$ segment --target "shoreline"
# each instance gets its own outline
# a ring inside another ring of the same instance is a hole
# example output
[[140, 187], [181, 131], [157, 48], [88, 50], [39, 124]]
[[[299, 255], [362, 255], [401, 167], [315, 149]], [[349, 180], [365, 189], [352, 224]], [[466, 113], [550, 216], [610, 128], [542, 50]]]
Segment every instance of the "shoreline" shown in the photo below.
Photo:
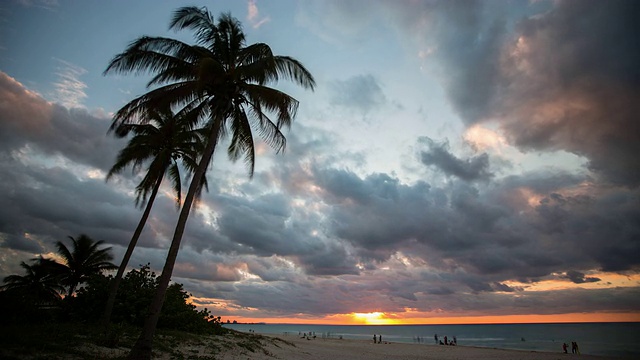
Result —
[[590, 360], [603, 360], [612, 358], [592, 355], [579, 355], [570, 353], [533, 351], [492, 348], [459, 345], [455, 346], [443, 346], [384, 341], [380, 344], [375, 344], [371, 341], [350, 339], [318, 338], [309, 340], [295, 336], [275, 336], [271, 334], [254, 334], [269, 339], [263, 342], [264, 348], [262, 352], [242, 352], [232, 351], [220, 354], [220, 358], [226, 360], [244, 359], [259, 360], [285, 359], [298, 360], [320, 360], [324, 359], [339, 360], [356, 360], [415, 359], [438, 360], [471, 359], [480, 359], [511, 360], [515, 359], [528, 360], [553, 360], [575, 358]]

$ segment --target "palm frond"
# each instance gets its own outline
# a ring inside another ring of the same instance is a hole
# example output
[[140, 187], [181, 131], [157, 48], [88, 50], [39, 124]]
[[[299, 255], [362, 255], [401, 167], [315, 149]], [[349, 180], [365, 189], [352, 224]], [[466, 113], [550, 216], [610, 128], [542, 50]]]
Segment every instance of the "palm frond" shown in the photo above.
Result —
[[201, 8], [193, 6], [189, 6], [185, 7], [181, 7], [175, 11], [169, 25], [169, 29], [177, 30], [190, 29], [194, 31], [194, 35], [199, 44], [208, 44], [212, 42], [217, 31], [214, 18], [207, 10], [205, 7]]
[[197, 48], [180, 41], [171, 38], [142, 36], [134, 41], [121, 53], [116, 55], [109, 63], [103, 74], [127, 74], [132, 73], [136, 75], [148, 73], [156, 73], [163, 72], [170, 68], [188, 67], [192, 62], [201, 57], [201, 51]]
[[231, 160], [235, 161], [244, 155], [244, 161], [251, 179], [253, 176], [255, 165], [255, 145], [253, 139], [250, 122], [245, 112], [239, 107], [234, 113], [231, 119], [231, 128], [232, 138], [228, 150], [228, 154]]
[[295, 118], [299, 103], [296, 99], [283, 92], [269, 87], [252, 84], [246, 84], [244, 94], [250, 104], [255, 107], [259, 105], [259, 108], [276, 114], [278, 120], [277, 125], [279, 128], [283, 127], [289, 127], [293, 118]]

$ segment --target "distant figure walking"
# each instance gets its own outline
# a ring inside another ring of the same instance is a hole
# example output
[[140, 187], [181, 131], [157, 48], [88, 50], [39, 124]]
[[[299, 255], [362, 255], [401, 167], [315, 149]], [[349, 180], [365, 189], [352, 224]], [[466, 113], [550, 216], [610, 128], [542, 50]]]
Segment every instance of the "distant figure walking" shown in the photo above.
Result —
[[566, 343], [562, 343], [564, 344], [562, 345], [563, 351], [564, 353], [568, 353], [567, 351], [567, 347], [568, 347]]
[[377, 344], [377, 338], [375, 333], [373, 336], [374, 345], [376, 342]]
[[438, 344], [439, 343], [438, 338], [437, 332], [434, 336], [435, 343]]
[[448, 339], [446, 335], [444, 338], [444, 344], [447, 345], [448, 345]]
[[575, 342], [572, 342], [572, 353], [576, 354], [580, 354], [579, 348], [577, 342], [573, 341]]
[[382, 338], [381, 333], [378, 338], [378, 343], [382, 343]]

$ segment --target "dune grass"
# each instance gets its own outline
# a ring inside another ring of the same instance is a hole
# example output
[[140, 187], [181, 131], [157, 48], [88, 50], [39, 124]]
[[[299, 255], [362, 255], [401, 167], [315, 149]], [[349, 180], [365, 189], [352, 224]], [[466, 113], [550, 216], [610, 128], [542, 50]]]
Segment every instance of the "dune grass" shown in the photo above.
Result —
[[[133, 346], [140, 332], [139, 328], [119, 325], [111, 327], [108, 332], [96, 325], [79, 323], [49, 323], [30, 325], [10, 325], [0, 327], [0, 358], [9, 360], [28, 359], [34, 360], [71, 359], [105, 359], [116, 360], [125, 359], [129, 349]], [[279, 341], [285, 343], [286, 341], [257, 335], [231, 331], [224, 335], [200, 335], [174, 330], [160, 330], [154, 340], [154, 356], [167, 356], [172, 359], [193, 359], [204, 360], [215, 359], [217, 354], [228, 351], [240, 353], [262, 353], [270, 355], [265, 346], [269, 342], [277, 346]]]

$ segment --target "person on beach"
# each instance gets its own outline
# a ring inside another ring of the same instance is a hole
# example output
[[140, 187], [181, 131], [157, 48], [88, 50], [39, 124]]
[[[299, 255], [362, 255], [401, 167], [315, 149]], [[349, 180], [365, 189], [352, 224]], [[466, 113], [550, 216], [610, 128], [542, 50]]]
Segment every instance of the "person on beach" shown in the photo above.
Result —
[[564, 342], [562, 346], [563, 350], [563, 351], [565, 354], [568, 353], [567, 350], [567, 344], [565, 343]]
[[447, 345], [448, 345], [448, 340], [447, 336], [444, 336], [444, 344]]
[[439, 343], [438, 338], [437, 332], [434, 336], [435, 342], [437, 345]]
[[455, 335], [453, 338], [453, 344], [456, 345], [457, 345], [457, 339]]
[[374, 344], [378, 343], [377, 342], [376, 334], [374, 334], [373, 337]]
[[382, 344], [380, 343], [382, 343], [382, 338], [381, 333], [378, 338], [378, 343]]

